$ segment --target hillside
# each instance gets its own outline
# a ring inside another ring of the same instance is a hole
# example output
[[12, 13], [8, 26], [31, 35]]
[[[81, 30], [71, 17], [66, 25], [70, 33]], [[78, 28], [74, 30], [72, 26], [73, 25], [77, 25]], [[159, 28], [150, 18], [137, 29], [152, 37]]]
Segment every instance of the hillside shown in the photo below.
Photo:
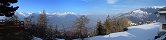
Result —
[[[126, 17], [133, 22], [143, 22], [149, 20], [153, 20], [151, 21], [156, 20], [158, 19], [158, 15], [153, 13], [157, 12], [160, 8], [166, 7], [164, 6], [154, 6], [152, 7], [148, 7], [136, 9], [125, 13], [121, 13], [121, 14], [117, 16], [118, 15], [110, 15], [113, 16], [122, 17]], [[84, 14], [79, 14], [72, 12], [56, 12], [54, 13], [46, 13], [48, 17], [46, 18], [48, 18], [48, 22], [52, 24], [53, 23], [59, 25], [64, 25], [66, 27], [71, 27], [73, 25], [73, 21], [81, 15], [82, 15]], [[16, 15], [21, 19], [19, 20], [24, 20], [25, 17], [29, 17], [29, 15], [36, 24], [38, 17], [40, 13], [41, 12], [37, 13], [29, 12], [30, 13], [21, 12], [17, 12]], [[90, 15], [86, 14], [86, 15], [90, 20], [89, 26], [92, 27], [94, 27], [97, 21], [101, 20], [104, 21], [107, 15], [97, 15], [93, 14], [95, 15]]]
[[110, 33], [112, 34], [101, 36], [97, 36], [89, 38], [85, 38], [88, 40], [154, 40], [155, 37], [159, 31], [160, 25], [160, 23], [153, 23], [151, 24], [147, 24], [136, 26], [132, 26], [127, 28], [130, 30], [124, 32]]
[[148, 20], [156, 21], [158, 18], [158, 14], [155, 14], [158, 10], [166, 6], [152, 6], [154, 7], [149, 7], [136, 9], [132, 11], [121, 14], [120, 17], [126, 17], [132, 21], [135, 22], [144, 22]]

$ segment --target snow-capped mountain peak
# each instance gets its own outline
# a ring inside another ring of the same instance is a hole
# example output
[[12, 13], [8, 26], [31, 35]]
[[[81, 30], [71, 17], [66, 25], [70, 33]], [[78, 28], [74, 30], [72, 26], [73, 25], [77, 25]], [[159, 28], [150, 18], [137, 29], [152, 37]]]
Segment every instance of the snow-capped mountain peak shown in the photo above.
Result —
[[15, 14], [18, 16], [22, 16], [27, 17], [33, 14], [32, 12], [24, 13], [26, 12], [20, 12]]
[[74, 12], [55, 12], [47, 15], [51, 15], [62, 16], [73, 15], [79, 15]]
[[[126, 17], [130, 20], [134, 22], [141, 22], [149, 20], [156, 20], [157, 18], [157, 14], [153, 14], [156, 12], [161, 8], [166, 7], [164, 6], [152, 6], [154, 7], [150, 7], [146, 8], [148, 7], [144, 8], [136, 9], [135, 10], [124, 13], [123, 14], [119, 16], [117, 14], [117, 17]], [[48, 17], [46, 17], [50, 20], [48, 21], [61, 25], [63, 24], [67, 26], [70, 25], [72, 25], [73, 21], [74, 20], [80, 16], [81, 15], [83, 14], [79, 14], [74, 12], [55, 12], [53, 13], [46, 13]], [[34, 17], [33, 20], [37, 20], [40, 13], [34, 13], [30, 12], [28, 13], [22, 12], [17, 13], [17, 15], [22, 19], [24, 19], [24, 17], [33, 16]], [[94, 25], [95, 25], [95, 24], [94, 20], [98, 20], [100, 16], [101, 17], [103, 17], [100, 19], [105, 19], [103, 18], [107, 15], [94, 16], [96, 15], [87, 15], [90, 20], [94, 22], [90, 24]]]
[[160, 9], [166, 7], [166, 6], [151, 6], [153, 7], [148, 7], [136, 9], [132, 11], [125, 13], [119, 16], [122, 17], [126, 17], [130, 20], [134, 22], [141, 22], [149, 20], [156, 20], [158, 18], [157, 14], [154, 14]]
[[135, 13], [148, 13], [146, 12], [145, 12], [139, 9], [132, 11]]

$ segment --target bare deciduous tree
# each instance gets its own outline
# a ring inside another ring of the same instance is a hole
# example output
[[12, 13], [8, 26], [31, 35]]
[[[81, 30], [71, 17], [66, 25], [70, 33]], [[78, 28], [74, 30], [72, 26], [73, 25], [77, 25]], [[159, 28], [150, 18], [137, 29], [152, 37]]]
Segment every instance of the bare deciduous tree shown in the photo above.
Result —
[[111, 24], [110, 20], [111, 20], [109, 15], [108, 15], [104, 23], [104, 25], [106, 30], [106, 34], [112, 33], [111, 28]]
[[128, 18], [122, 17], [120, 18], [115, 18], [111, 20], [111, 26], [112, 24], [111, 28], [112, 26], [114, 30], [114, 32], [118, 32], [123, 31], [123, 29], [128, 27], [129, 25], [130, 27], [130, 22], [129, 24], [130, 20], [126, 19]]
[[79, 38], [82, 38], [80, 39], [84, 40], [82, 39], [88, 36], [87, 33], [87, 29], [86, 25], [89, 23], [89, 19], [84, 15], [81, 16], [74, 21], [74, 26], [76, 30], [75, 29], [76, 33], [78, 33]]

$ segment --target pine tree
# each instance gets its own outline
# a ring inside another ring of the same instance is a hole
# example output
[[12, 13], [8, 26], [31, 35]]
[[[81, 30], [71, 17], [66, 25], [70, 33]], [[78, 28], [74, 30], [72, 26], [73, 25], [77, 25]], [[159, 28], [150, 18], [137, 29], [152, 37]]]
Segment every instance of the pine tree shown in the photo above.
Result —
[[97, 35], [105, 35], [106, 34], [105, 31], [106, 31], [104, 27], [101, 22], [100, 20], [99, 23], [98, 21], [96, 27], [97, 25]]
[[18, 6], [16, 7], [11, 6], [11, 4], [17, 3], [19, 1], [17, 0], [0, 0], [0, 16], [12, 17], [17, 9], [20, 8]]

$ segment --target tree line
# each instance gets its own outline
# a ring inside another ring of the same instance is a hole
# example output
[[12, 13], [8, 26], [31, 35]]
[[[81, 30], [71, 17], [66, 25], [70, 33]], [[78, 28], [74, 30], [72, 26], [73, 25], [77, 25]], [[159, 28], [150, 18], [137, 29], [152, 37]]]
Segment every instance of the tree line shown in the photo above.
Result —
[[[48, 23], [47, 15], [46, 14], [44, 10], [41, 15], [40, 13], [38, 20], [37, 19], [37, 23], [34, 23], [36, 22], [31, 19], [34, 18], [30, 16], [25, 18], [24, 19], [24, 26], [25, 30], [18, 32], [20, 33], [19, 35], [24, 35], [24, 38], [26, 38], [26, 40], [30, 40], [34, 37], [38, 37], [44, 40], [56, 40], [56, 38], [61, 38], [67, 40], [77, 39], [84, 40], [84, 38], [86, 38], [99, 35], [105, 35], [116, 32], [126, 31], [128, 29], [126, 28], [130, 26], [130, 20], [124, 17], [111, 17], [111, 19], [109, 15], [108, 15], [105, 20], [106, 21], [100, 21], [102, 20], [97, 21], [96, 24], [95, 28], [92, 30], [90, 31], [88, 30], [92, 28], [87, 28], [90, 26], [86, 26], [89, 24], [89, 20], [90, 20], [87, 16], [83, 15], [77, 18], [75, 19], [77, 20], [74, 20], [72, 27], [70, 30], [66, 30], [68, 29], [63, 26], [65, 25], [57, 25], [53, 23]], [[19, 20], [18, 19], [18, 18], [15, 14], [14, 16], [15, 11], [19, 8], [19, 6], [13, 7], [14, 6], [10, 5], [18, 2], [18, 0], [1, 0], [0, 3], [0, 16], [4, 16], [8, 17], [4, 20], [9, 21]], [[64, 29], [60, 30], [58, 29], [58, 27], [62, 27]], [[18, 35], [14, 35], [17, 36], [18, 36]], [[21, 39], [23, 38], [18, 38]], [[8, 36], [10, 36], [9, 34]]]
[[[24, 24], [26, 31], [25, 29], [25, 33], [29, 34], [30, 35], [29, 39], [30, 38], [34, 37], [32, 36], [42, 38], [44, 40], [53, 40], [57, 38], [61, 38], [67, 40], [77, 39], [84, 40], [84, 38], [86, 38], [99, 35], [104, 35], [116, 32], [120, 32], [125, 30], [123, 29], [126, 28], [131, 25], [128, 24], [130, 24], [129, 21], [131, 21], [126, 18], [118, 18], [112, 17], [111, 19], [109, 15], [108, 15], [105, 20], [106, 21], [100, 21], [96, 22], [96, 26], [93, 30], [89, 31], [89, 29], [92, 29], [88, 27], [90, 26], [86, 26], [89, 24], [89, 20], [90, 20], [87, 16], [83, 15], [77, 18], [73, 21], [73, 25], [70, 26], [72, 26], [70, 30], [66, 30], [68, 29], [63, 26], [65, 25], [57, 25], [54, 23], [48, 23], [47, 20], [48, 22], [47, 15], [46, 16], [45, 11], [43, 11], [42, 14], [39, 15], [38, 21], [36, 24], [33, 20], [32, 22], [32, 17], [30, 16], [25, 18], [24, 21], [25, 24]], [[61, 31], [60, 29], [59, 31], [58, 27], [62, 27]]]

